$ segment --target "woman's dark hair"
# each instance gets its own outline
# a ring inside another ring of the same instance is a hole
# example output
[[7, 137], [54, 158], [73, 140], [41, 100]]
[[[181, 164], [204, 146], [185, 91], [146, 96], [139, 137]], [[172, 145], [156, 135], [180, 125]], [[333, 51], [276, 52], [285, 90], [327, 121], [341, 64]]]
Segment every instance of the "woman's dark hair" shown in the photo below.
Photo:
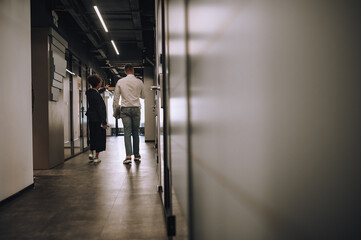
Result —
[[87, 80], [92, 87], [94, 88], [98, 86], [99, 82], [103, 81], [102, 80], [97, 74], [92, 74], [94, 75], [90, 75], [87, 79]]

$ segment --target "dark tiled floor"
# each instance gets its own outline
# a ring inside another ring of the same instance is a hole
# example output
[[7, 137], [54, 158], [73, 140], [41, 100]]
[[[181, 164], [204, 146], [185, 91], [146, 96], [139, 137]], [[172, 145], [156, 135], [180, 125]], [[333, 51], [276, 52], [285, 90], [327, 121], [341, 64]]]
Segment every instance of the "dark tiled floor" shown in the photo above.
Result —
[[141, 138], [141, 147], [142, 161], [139, 165], [134, 163], [129, 167], [122, 164], [124, 157], [123, 137], [108, 137], [107, 142], [107, 151], [100, 154], [102, 162], [98, 164], [88, 164], [88, 153], [82, 154], [51, 170], [45, 170], [35, 171], [35, 188], [26, 192], [13, 200], [0, 207], [0, 239], [90, 239], [125, 239], [129, 240], [138, 239], [160, 240], [167, 239], [162, 207], [160, 198], [157, 192], [157, 186], [158, 180], [154, 155], [153, 144], [144, 143], [144, 138]]

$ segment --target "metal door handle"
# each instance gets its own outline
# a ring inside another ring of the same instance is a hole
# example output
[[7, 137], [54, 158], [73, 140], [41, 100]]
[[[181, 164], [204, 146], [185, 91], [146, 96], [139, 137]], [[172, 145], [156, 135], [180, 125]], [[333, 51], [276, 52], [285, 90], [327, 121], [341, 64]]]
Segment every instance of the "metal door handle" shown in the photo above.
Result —
[[160, 90], [160, 86], [151, 86], [151, 90]]

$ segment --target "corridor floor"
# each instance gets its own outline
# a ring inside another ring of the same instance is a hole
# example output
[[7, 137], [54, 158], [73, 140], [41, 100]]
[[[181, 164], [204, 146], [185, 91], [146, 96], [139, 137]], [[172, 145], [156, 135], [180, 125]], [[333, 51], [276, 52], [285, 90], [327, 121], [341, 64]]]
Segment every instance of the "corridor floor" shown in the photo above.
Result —
[[81, 239], [122, 239], [133, 240], [137, 239], [160, 240], [167, 239], [161, 201], [157, 189], [158, 178], [156, 171], [156, 164], [154, 157], [153, 143], [144, 143], [144, 137], [141, 137], [140, 144], [142, 163], [128, 166], [122, 164], [125, 154], [123, 142], [123, 137], [107, 137], [107, 150], [99, 155], [103, 162], [96, 164], [88, 164], [88, 153], [84, 153], [51, 170], [40, 170], [34, 171], [35, 179], [35, 188], [24, 193], [12, 200], [0, 206], [0, 239], [10, 240], [15, 239], [70, 239], [74, 240]]

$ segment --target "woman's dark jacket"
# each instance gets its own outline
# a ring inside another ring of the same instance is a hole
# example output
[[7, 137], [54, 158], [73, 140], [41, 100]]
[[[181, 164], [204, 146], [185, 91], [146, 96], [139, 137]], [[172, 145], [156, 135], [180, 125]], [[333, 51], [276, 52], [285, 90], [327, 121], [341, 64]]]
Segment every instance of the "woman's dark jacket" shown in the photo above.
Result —
[[93, 122], [99, 122], [104, 125], [108, 124], [107, 123], [106, 118], [106, 107], [103, 99], [99, 93], [99, 92], [94, 89], [88, 89], [86, 92], [87, 102], [88, 100], [89, 107], [86, 114], [88, 118], [88, 121]]

